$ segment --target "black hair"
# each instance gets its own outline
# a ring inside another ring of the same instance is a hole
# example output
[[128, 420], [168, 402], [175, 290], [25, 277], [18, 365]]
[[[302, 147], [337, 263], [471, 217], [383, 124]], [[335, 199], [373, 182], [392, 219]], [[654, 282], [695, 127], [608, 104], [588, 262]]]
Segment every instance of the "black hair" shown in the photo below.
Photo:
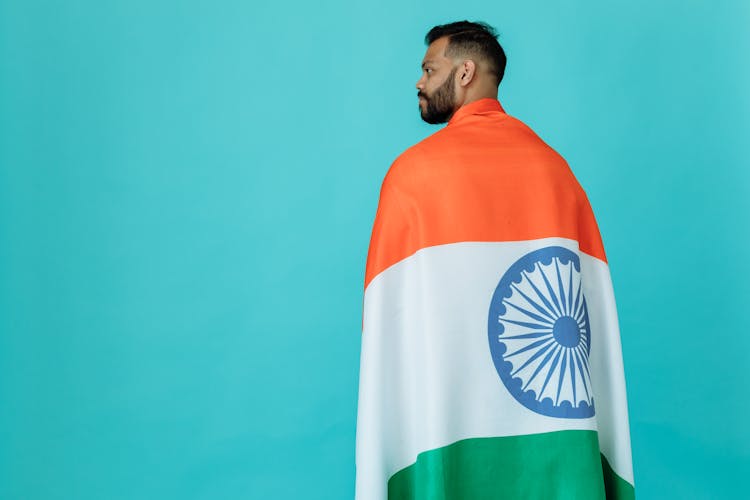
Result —
[[488, 63], [490, 72], [495, 76], [497, 85], [499, 85], [504, 75], [507, 60], [505, 53], [497, 39], [497, 34], [494, 28], [483, 22], [459, 21], [433, 27], [425, 37], [425, 44], [429, 46], [434, 41], [445, 36], [449, 37], [449, 41], [445, 51], [445, 56], [451, 58], [471, 56], [477, 57]]

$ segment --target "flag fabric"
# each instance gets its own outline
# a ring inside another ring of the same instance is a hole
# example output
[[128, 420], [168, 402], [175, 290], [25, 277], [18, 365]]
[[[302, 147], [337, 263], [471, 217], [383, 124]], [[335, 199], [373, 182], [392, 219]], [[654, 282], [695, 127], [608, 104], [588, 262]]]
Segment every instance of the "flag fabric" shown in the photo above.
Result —
[[383, 181], [366, 263], [356, 443], [356, 500], [586, 499], [635, 497], [623, 365], [613, 287], [602, 241], [588, 198], [564, 159], [523, 123], [505, 112], [497, 99], [483, 98], [460, 107], [444, 128], [403, 152], [392, 164]]

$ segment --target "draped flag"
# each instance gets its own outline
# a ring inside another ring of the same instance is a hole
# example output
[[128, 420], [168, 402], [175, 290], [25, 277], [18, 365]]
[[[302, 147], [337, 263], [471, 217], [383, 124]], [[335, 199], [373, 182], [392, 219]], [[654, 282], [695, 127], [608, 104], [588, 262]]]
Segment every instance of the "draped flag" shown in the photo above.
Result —
[[598, 227], [586, 195], [563, 158], [520, 121], [505, 113], [498, 100], [486, 98], [462, 106], [442, 129], [404, 152], [393, 162], [382, 184], [366, 265], [356, 450], [356, 500], [413, 499], [436, 500], [633, 498], [634, 492], [624, 374], [618, 322], [610, 273]]

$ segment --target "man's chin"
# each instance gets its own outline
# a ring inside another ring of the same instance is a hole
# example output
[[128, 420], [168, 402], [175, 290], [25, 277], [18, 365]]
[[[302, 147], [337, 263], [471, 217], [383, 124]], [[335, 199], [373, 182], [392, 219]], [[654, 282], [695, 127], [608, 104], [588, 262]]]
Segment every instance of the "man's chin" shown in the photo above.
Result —
[[447, 123], [448, 119], [444, 117], [439, 117], [434, 115], [426, 114], [422, 111], [420, 114], [423, 121], [429, 124], [434, 125], [445, 123]]

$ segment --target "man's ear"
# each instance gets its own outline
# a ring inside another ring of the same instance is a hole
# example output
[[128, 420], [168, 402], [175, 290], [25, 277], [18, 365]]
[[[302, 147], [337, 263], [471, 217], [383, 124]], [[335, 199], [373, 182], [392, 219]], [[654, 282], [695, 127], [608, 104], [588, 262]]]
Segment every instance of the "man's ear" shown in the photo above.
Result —
[[475, 78], [476, 72], [476, 64], [471, 60], [469, 59], [462, 62], [458, 72], [460, 76], [459, 81], [460, 86], [466, 86]]

